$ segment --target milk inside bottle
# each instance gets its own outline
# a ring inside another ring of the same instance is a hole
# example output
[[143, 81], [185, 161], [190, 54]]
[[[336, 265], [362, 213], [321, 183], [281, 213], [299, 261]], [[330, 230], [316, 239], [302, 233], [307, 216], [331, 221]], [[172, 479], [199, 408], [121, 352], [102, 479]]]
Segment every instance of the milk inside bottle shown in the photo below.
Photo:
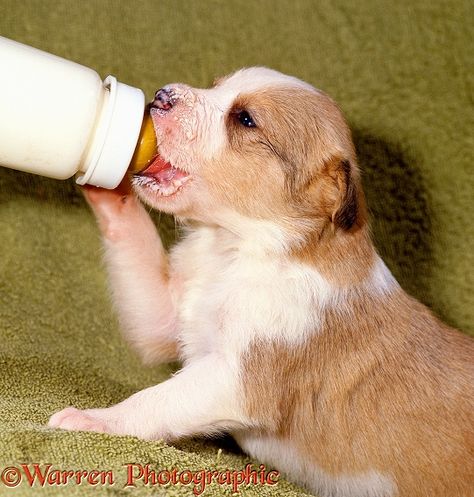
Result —
[[76, 181], [80, 184], [90, 184], [107, 188], [116, 188], [131, 165], [133, 170], [143, 170], [157, 152], [155, 136], [150, 116], [145, 110], [145, 98], [142, 90], [119, 82], [112, 76], [108, 76], [103, 82], [95, 70], [0, 36], [0, 165], [15, 169], [59, 179], [65, 179], [78, 174]]

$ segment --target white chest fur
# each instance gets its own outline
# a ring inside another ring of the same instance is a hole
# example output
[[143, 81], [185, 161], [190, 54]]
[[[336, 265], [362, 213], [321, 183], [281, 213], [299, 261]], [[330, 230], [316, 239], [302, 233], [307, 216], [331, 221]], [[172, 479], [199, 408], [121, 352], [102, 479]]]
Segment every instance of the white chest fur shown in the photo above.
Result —
[[181, 335], [184, 357], [187, 362], [204, 354], [217, 351], [228, 356], [238, 356], [251, 339], [261, 337], [286, 339], [290, 341], [301, 341], [306, 333], [317, 329], [317, 307], [328, 298], [332, 288], [316, 273], [286, 260], [240, 249], [229, 241], [218, 239], [214, 230], [207, 228], [202, 228], [187, 236], [173, 251], [171, 257], [172, 272], [181, 282], [181, 291], [178, 300]]

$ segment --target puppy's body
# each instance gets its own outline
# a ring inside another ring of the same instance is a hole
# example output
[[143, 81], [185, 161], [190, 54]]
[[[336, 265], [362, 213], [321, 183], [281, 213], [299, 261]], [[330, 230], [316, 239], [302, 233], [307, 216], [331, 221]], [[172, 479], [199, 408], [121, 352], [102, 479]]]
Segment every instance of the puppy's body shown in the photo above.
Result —
[[181, 359], [185, 367], [168, 381], [145, 390], [111, 408], [80, 411], [70, 408], [54, 415], [49, 424], [68, 429], [85, 429], [171, 440], [188, 435], [230, 431], [245, 451], [285, 472], [292, 479], [325, 496], [472, 497], [474, 485], [473, 451], [474, 447], [473, 341], [442, 324], [423, 306], [404, 293], [376, 253], [370, 240], [351, 136], [338, 109], [328, 97], [297, 80], [262, 68], [238, 72], [210, 90], [196, 90], [177, 84], [161, 94], [154, 117], [161, 155], [180, 171], [176, 172], [162, 162], [136, 180], [138, 194], [152, 205], [187, 220], [187, 234], [167, 257], [146, 211], [133, 195], [91, 189], [87, 195], [102, 228], [112, 289], [124, 330], [147, 362]]

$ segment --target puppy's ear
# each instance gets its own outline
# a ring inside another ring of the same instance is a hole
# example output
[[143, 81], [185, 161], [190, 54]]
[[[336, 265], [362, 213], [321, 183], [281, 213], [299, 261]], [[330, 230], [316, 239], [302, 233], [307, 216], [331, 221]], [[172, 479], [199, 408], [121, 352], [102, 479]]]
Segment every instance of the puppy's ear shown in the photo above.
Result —
[[358, 190], [356, 180], [354, 176], [355, 171], [350, 161], [344, 159], [342, 160], [332, 160], [329, 165], [330, 174], [334, 181], [338, 191], [337, 197], [331, 219], [335, 228], [339, 228], [348, 231], [357, 223], [359, 213]]

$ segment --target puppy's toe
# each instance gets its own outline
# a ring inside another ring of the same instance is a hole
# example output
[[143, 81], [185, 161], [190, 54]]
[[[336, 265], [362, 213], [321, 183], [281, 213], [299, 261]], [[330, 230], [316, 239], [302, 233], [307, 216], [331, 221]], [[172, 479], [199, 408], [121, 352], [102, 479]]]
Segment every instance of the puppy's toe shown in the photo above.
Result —
[[96, 416], [92, 415], [86, 411], [82, 411], [73, 407], [68, 407], [54, 414], [50, 419], [47, 425], [53, 428], [59, 428], [71, 431], [91, 431], [103, 433], [108, 432], [106, 422]]

